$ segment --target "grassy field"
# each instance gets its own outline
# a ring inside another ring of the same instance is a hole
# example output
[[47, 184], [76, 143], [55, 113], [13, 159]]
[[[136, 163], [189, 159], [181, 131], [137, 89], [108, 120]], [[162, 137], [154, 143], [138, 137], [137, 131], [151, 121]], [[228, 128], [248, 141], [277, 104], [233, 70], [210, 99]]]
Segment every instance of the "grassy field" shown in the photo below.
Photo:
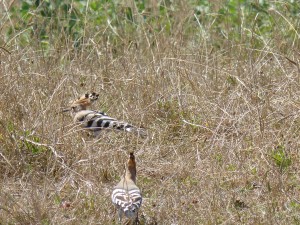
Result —
[[[110, 197], [112, 188], [123, 174], [129, 151], [135, 151], [137, 163], [137, 183], [143, 194], [143, 203], [139, 215], [141, 224], [300, 224], [300, 160], [299, 149], [300, 117], [299, 16], [300, 4], [292, 1], [264, 3], [264, 1], [216, 1], [213, 5], [206, 1], [159, 1], [119, 3], [115, 1], [72, 1], [67, 4], [32, 1], [4, 1], [0, 2], [0, 96], [0, 224], [117, 224], [115, 210]], [[111, 116], [145, 128], [149, 134], [145, 140], [132, 135], [119, 132], [104, 132], [99, 139], [94, 139], [77, 129], [70, 115], [61, 113], [62, 109], [78, 96], [91, 91], [98, 92], [101, 96], [92, 108], [102, 110]]]

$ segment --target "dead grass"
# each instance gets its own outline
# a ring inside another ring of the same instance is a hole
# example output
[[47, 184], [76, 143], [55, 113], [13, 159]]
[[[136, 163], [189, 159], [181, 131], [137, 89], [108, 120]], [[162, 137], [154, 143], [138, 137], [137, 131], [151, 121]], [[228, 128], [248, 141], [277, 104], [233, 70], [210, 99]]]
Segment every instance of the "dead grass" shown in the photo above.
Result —
[[[124, 41], [118, 50], [110, 49], [110, 44], [103, 39], [97, 43], [86, 40], [87, 50], [77, 51], [68, 45], [56, 43], [46, 55], [33, 44], [22, 49], [12, 45], [9, 54], [0, 50], [1, 63], [0, 90], [1, 95], [0, 158], [0, 224], [116, 224], [115, 212], [110, 197], [112, 187], [117, 183], [124, 170], [127, 152], [133, 149], [136, 154], [138, 170], [138, 185], [142, 190], [144, 201], [140, 213], [141, 224], [299, 224], [300, 219], [299, 152], [299, 72], [297, 68], [297, 51], [287, 53], [271, 41], [259, 50], [246, 45], [227, 42], [220, 49], [210, 44], [210, 39], [194, 39], [180, 34], [185, 25], [178, 23], [173, 35], [167, 37], [161, 32], [156, 37], [144, 31], [136, 39], [137, 45], [127, 46]], [[60, 113], [61, 109], [76, 97], [90, 91], [100, 92], [100, 99], [93, 108], [106, 111], [111, 116], [145, 127], [149, 132], [149, 136], [145, 141], [124, 133], [104, 132], [100, 139], [94, 140], [75, 130], [70, 116]], [[147, 45], [149, 39], [155, 40], [155, 44]]]

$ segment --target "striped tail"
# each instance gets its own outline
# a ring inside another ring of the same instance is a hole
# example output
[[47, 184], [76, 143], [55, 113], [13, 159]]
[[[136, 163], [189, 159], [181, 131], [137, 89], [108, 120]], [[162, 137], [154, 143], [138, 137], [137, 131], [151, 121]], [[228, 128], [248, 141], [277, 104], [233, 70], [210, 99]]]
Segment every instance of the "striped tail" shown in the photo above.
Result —
[[120, 188], [115, 188], [117, 189], [114, 189], [111, 198], [112, 196], [112, 202], [121, 210], [123, 214], [124, 213], [127, 218], [132, 219], [136, 217], [137, 217], [138, 210], [141, 206], [142, 202], [142, 197], [139, 189], [135, 189], [128, 191]]

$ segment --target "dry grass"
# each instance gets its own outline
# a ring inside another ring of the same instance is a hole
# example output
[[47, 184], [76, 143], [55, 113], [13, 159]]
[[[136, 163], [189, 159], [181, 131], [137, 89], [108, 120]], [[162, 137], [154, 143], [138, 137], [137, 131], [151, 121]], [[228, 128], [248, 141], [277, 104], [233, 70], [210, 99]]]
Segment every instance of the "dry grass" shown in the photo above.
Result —
[[[154, 36], [146, 31], [136, 38], [137, 45], [125, 45], [131, 41], [123, 39], [117, 50], [112, 48], [108, 40], [102, 39], [97, 43], [86, 38], [86, 50], [77, 51], [65, 42], [56, 41], [47, 55], [38, 49], [36, 42], [24, 48], [10, 47], [11, 54], [0, 50], [1, 63], [0, 90], [1, 97], [0, 158], [0, 224], [116, 224], [115, 211], [110, 198], [111, 190], [123, 173], [128, 151], [134, 150], [137, 158], [138, 184], [142, 191], [144, 200], [140, 213], [140, 224], [300, 224], [299, 131], [300, 127], [299, 110], [299, 72], [296, 65], [297, 54], [284, 52], [289, 43], [275, 45], [283, 36], [266, 43], [260, 50], [225, 40], [220, 50], [209, 43], [212, 37], [192, 41], [194, 37], [186, 37], [180, 32], [185, 29], [184, 24], [177, 23], [170, 38], [161, 33]], [[106, 111], [109, 115], [144, 127], [150, 132], [146, 140], [127, 134], [110, 132], [104, 133], [100, 139], [95, 140], [74, 129], [71, 116], [59, 113], [73, 98], [90, 91], [100, 92], [100, 98], [93, 108]], [[149, 44], [149, 40], [155, 40], [154, 44]], [[295, 62], [287, 61], [286, 56]]]

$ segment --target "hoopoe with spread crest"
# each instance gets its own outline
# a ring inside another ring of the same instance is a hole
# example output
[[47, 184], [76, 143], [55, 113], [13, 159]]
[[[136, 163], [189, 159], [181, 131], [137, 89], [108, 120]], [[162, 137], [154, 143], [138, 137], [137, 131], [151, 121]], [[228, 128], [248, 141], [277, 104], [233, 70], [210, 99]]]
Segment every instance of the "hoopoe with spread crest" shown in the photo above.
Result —
[[102, 129], [108, 129], [119, 130], [134, 133], [142, 137], [146, 137], [146, 131], [142, 128], [138, 128], [126, 122], [120, 121], [107, 115], [106, 113], [99, 111], [91, 110], [87, 109], [99, 98], [99, 95], [94, 92], [90, 94], [88, 93], [80, 97], [71, 104], [69, 108], [63, 110], [63, 112], [72, 111], [74, 115], [74, 122], [80, 124], [82, 128], [93, 131], [95, 136], [99, 136], [98, 135]]
[[142, 198], [140, 190], [136, 184], [136, 165], [134, 153], [130, 152], [129, 159], [126, 168], [125, 176], [121, 180], [114, 188], [111, 196], [113, 204], [115, 205], [118, 210], [119, 223], [122, 219], [123, 213], [131, 221], [129, 222], [138, 223], [138, 211], [141, 206], [142, 202]]

